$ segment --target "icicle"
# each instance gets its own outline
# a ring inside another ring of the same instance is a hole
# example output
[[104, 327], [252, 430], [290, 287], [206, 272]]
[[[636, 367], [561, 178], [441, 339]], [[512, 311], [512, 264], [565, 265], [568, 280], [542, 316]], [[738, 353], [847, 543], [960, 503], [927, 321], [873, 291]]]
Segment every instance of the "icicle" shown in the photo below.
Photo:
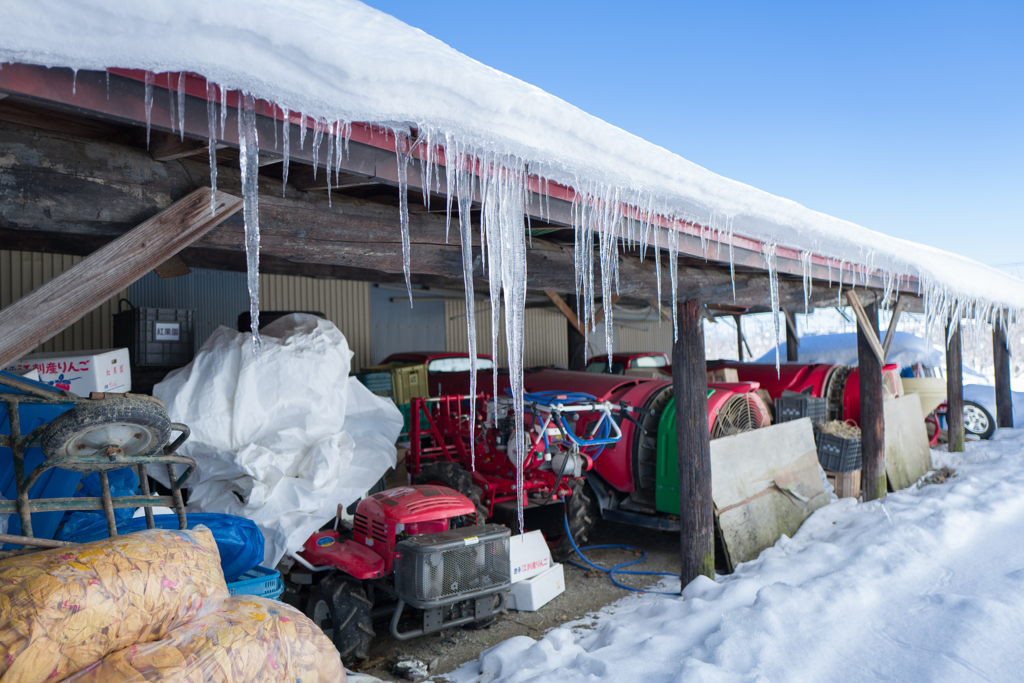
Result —
[[779, 350], [780, 336], [778, 279], [776, 264], [776, 245], [764, 243], [763, 246], [763, 253], [769, 273], [771, 302], [771, 307], [774, 321], [775, 339], [776, 362], [777, 374], [780, 373], [780, 354]]
[[228, 107], [227, 96], [227, 90], [225, 86], [221, 85], [220, 88], [220, 138], [224, 139], [225, 135], [227, 112]]
[[678, 342], [678, 304], [677, 300], [678, 296], [678, 243], [679, 235], [678, 226], [673, 225], [670, 229], [669, 240], [669, 259], [670, 281], [672, 292], [672, 298], [673, 343]]
[[300, 119], [299, 123], [300, 127], [299, 139], [300, 145], [300, 150], [304, 150], [304, 146], [306, 135], [307, 129], [306, 120], [307, 116], [303, 113], [300, 113]]
[[155, 79], [155, 75], [151, 71], [146, 71], [144, 78], [144, 100], [146, 116], [146, 146], [148, 151], [150, 145], [151, 117], [153, 102], [153, 87]]
[[312, 141], [313, 165], [313, 176], [315, 181], [319, 163], [319, 150], [322, 139], [323, 132], [323, 128], [320, 121], [314, 118], [313, 123], [314, 136]]
[[290, 111], [287, 109], [283, 109], [284, 116], [282, 133], [283, 139], [283, 156], [282, 179], [282, 198], [286, 193], [286, 188], [288, 180], [290, 153]]
[[734, 243], [733, 238], [734, 234], [732, 226], [731, 218], [728, 224], [728, 239], [729, 253], [730, 275], [733, 300], [735, 304], [736, 298], [735, 266], [734, 257]]
[[279, 148], [277, 124], [277, 105], [271, 101], [271, 113], [272, 125], [274, 132], [274, 149], [276, 152]]
[[240, 154], [240, 165], [243, 196], [243, 207], [247, 268], [247, 281], [249, 294], [253, 350], [255, 357], [259, 356], [261, 341], [259, 335], [259, 252], [260, 238], [258, 218], [258, 178], [259, 160], [258, 137], [256, 127], [255, 100], [251, 94], [243, 94], [238, 118]]
[[[449, 136], [446, 141], [447, 179], [449, 218], [453, 194], [457, 194], [459, 227], [464, 281], [464, 292], [467, 318], [467, 343], [470, 361], [470, 411], [475, 410], [477, 390], [477, 347], [475, 309], [475, 294], [473, 282], [473, 260], [472, 241], [473, 233], [471, 215], [473, 196], [473, 173], [465, 169], [466, 163]], [[475, 471], [475, 420], [469, 419], [470, 433], [471, 471]], [[497, 373], [491, 370], [496, 380]]]
[[175, 126], [177, 117], [176, 110], [176, 91], [172, 81], [171, 73], [167, 72], [166, 76], [168, 103], [168, 107], [169, 121], [171, 132], [175, 132]]
[[210, 169], [211, 197], [211, 214], [215, 214], [215, 199], [217, 184], [217, 175], [218, 169], [217, 164], [216, 149], [217, 145], [216, 128], [217, 121], [216, 114], [216, 87], [212, 82], [207, 82], [207, 107], [208, 129], [208, 149]]
[[[327, 146], [327, 158], [325, 168], [325, 178], [327, 186], [327, 195], [329, 207], [332, 206], [332, 194], [331, 179], [333, 163], [333, 153], [334, 137], [332, 134], [331, 125], [327, 124], [326, 130]], [[408, 285], [408, 270], [406, 270], [406, 277]], [[410, 292], [410, 304], [412, 304], [411, 297], [411, 289]]]
[[78, 70], [73, 68], [73, 74], [72, 91], [73, 97], [76, 96], [77, 76]]
[[403, 269], [411, 309], [413, 305], [413, 300], [411, 292], [410, 273], [410, 245], [407, 186], [407, 171], [409, 159], [409, 139], [407, 133], [394, 131], [398, 168], [400, 223], [402, 247]]
[[803, 289], [805, 308], [804, 314], [809, 315], [809, 301], [812, 285], [811, 256], [811, 252], [807, 251], [802, 251], [800, 255], [802, 270]]
[[179, 73], [177, 91], [178, 123], [181, 141], [184, 142], [185, 112], [186, 97], [185, 84], [185, 73]]
[[110, 72], [105, 70], [106, 90], [106, 99], [109, 100], [110, 80]]

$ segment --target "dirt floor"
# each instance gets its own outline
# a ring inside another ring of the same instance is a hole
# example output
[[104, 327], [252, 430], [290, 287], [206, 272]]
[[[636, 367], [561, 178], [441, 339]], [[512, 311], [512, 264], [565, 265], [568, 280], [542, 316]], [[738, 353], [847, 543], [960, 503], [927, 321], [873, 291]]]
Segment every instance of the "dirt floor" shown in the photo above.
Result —
[[[567, 622], [578, 620], [624, 597], [630, 593], [613, 585], [606, 574], [583, 570], [566, 564], [564, 568], [566, 591], [536, 612], [507, 611], [492, 626], [479, 630], [455, 628], [407, 641], [396, 641], [388, 635], [383, 635], [375, 640], [369, 658], [360, 672], [388, 681], [405, 681], [392, 671], [396, 661], [412, 658], [430, 666], [430, 676], [447, 673], [478, 657], [480, 652], [511, 637], [521, 635], [538, 638], [551, 629]], [[633, 545], [647, 552], [646, 560], [632, 569], [679, 573], [679, 534], [661, 532], [602, 521], [590, 542], [595, 545], [619, 543]], [[632, 553], [618, 549], [585, 551], [590, 560], [608, 567], [634, 558]], [[638, 587], [652, 586], [660, 577], [629, 577], [621, 582]], [[388, 624], [382, 620], [374, 625], [379, 634], [388, 634]]]

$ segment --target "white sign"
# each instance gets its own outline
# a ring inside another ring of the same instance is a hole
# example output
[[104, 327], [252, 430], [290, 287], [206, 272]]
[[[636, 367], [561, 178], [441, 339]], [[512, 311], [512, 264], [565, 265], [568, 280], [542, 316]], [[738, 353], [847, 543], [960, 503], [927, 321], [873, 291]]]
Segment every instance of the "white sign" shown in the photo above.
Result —
[[155, 335], [156, 341], [179, 341], [180, 337], [180, 323], [174, 322], [157, 322], [155, 325]]

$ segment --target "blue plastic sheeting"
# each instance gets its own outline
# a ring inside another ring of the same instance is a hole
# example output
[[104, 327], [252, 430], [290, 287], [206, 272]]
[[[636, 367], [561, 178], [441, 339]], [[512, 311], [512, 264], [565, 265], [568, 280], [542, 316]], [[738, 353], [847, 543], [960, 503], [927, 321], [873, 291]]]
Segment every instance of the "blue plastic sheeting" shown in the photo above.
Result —
[[[72, 497], [81, 479], [81, 473], [52, 468], [43, 474], [29, 492], [30, 499]], [[26, 435], [41, 425], [48, 423], [58, 416], [74, 407], [70, 404], [20, 403], [19, 407], [20, 429], [22, 435]], [[12, 449], [0, 447], [0, 492], [8, 500], [16, 500], [17, 492], [14, 475]], [[63, 516], [63, 511], [32, 513], [33, 536], [52, 539]], [[45, 460], [40, 447], [32, 447], [25, 451], [26, 477]], [[10, 434], [10, 425], [6, 403], [0, 402], [0, 434]], [[20, 517], [12, 513], [9, 517], [8, 533], [18, 535], [22, 534]], [[0, 398], [5, 394], [24, 394], [19, 391], [0, 384]], [[45, 390], [53, 390], [48, 385], [24, 379]], [[3, 371], [5, 377], [18, 377]]]
[[[264, 556], [264, 538], [255, 523], [245, 518], [216, 513], [193, 513], [188, 515], [188, 529], [203, 525], [210, 529], [217, 544], [226, 581], [231, 582], [260, 563]], [[109, 538], [105, 517], [92, 515], [91, 523], [71, 530], [65, 525], [58, 536], [58, 540], [72, 541], [78, 544]], [[147, 529], [145, 517], [137, 517], [117, 525], [119, 535]], [[154, 515], [156, 528], [178, 530], [177, 515]]]
[[[108, 472], [108, 481], [112, 497], [138, 495], [139, 478], [133, 468], [127, 467]], [[97, 517], [106, 525], [104, 511], [69, 511], [64, 514], [64, 525], [60, 533], [62, 537], [75, 538], [78, 530], [92, 525]], [[74, 497], [102, 497], [102, 491], [99, 473], [92, 473], [82, 477]], [[136, 508], [114, 508], [115, 521], [119, 525], [132, 519]]]

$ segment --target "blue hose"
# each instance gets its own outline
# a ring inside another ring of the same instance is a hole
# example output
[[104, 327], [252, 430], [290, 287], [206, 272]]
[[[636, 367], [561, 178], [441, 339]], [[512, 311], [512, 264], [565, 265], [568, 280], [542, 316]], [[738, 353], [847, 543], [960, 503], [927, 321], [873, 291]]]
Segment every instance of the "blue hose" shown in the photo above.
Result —
[[[607, 568], [597, 565], [588, 559], [577, 545], [572, 537], [566, 512], [564, 519], [566, 533], [574, 550], [579, 556], [590, 568], [607, 573], [614, 586], [630, 591], [642, 593], [649, 593], [669, 595], [679, 595], [679, 592], [653, 591], [636, 588], [623, 584], [616, 580], [615, 574], [644, 575], [657, 575], [678, 577], [678, 574], [668, 572], [646, 571], [629, 571], [622, 569], [642, 562], [646, 559], [646, 552], [634, 546], [618, 544], [610, 544], [587, 546], [583, 548], [588, 550], [614, 548], [632, 551], [640, 550], [641, 554], [639, 558]], [[573, 561], [567, 561], [572, 565], [582, 569], [587, 569], [588, 567]]]

